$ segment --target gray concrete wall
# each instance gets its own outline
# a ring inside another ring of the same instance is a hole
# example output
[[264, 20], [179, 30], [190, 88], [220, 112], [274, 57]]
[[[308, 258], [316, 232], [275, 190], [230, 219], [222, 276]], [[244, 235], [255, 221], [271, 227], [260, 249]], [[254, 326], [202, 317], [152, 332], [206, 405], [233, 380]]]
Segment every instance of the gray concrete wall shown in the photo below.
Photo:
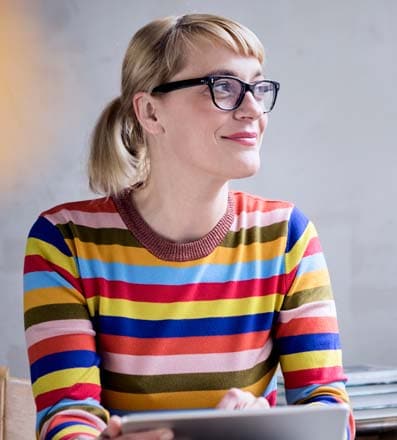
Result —
[[219, 13], [235, 18], [252, 28], [264, 42], [268, 56], [268, 76], [281, 82], [281, 93], [263, 145], [263, 167], [258, 175], [244, 182], [234, 182], [233, 186], [273, 198], [292, 200], [314, 221], [320, 234], [333, 280], [346, 363], [364, 362], [397, 364], [395, 341], [397, 326], [397, 286], [396, 269], [397, 234], [396, 179], [397, 147], [395, 138], [397, 109], [397, 2], [390, 0], [299, 0], [214, 1], [40, 0], [2, 0], [0, 4], [0, 159], [0, 271], [1, 293], [0, 326], [0, 363], [9, 365], [13, 374], [26, 376], [28, 372], [22, 325], [22, 265], [26, 233], [40, 211], [61, 202], [89, 197], [84, 171], [89, 134], [96, 118], [107, 101], [118, 93], [120, 65], [129, 39], [138, 28], [153, 18], [192, 11]]

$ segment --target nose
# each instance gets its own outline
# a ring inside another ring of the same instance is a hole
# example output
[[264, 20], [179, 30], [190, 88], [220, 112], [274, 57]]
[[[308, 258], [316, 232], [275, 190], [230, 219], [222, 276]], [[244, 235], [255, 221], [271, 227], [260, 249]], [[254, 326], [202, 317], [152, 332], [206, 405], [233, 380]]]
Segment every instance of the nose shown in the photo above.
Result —
[[263, 110], [259, 103], [255, 99], [251, 91], [247, 91], [239, 107], [235, 111], [235, 117], [239, 119], [251, 119], [255, 120], [259, 118], [264, 115]]

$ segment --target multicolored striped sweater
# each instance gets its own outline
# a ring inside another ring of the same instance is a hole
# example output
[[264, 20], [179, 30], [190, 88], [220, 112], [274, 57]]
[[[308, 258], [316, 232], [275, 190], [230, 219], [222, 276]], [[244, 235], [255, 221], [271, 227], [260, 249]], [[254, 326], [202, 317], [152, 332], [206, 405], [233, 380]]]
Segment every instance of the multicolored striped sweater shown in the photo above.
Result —
[[[230, 192], [227, 212], [211, 232], [201, 239], [187, 243], [171, 242], [156, 234], [133, 206], [131, 194], [127, 191], [117, 197], [63, 204], [41, 214], [30, 232], [27, 244], [24, 274], [25, 325], [32, 384], [38, 412], [37, 431], [40, 439], [69, 440], [80, 434], [95, 437], [105, 426], [109, 414], [123, 414], [136, 411], [214, 407], [232, 386], [266, 397], [273, 406], [276, 402], [276, 368], [280, 364], [284, 377], [288, 404], [347, 402], [336, 314], [326, 265], [314, 226], [298, 209], [288, 202], [267, 200], [240, 192]], [[354, 423], [351, 417], [347, 436], [353, 437]]]

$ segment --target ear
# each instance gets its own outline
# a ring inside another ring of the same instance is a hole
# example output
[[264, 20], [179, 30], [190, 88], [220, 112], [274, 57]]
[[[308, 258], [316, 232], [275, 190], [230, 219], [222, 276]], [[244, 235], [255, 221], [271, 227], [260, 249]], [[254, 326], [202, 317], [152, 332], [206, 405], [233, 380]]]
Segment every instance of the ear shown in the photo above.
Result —
[[141, 125], [148, 133], [153, 134], [158, 134], [163, 132], [163, 128], [159, 121], [157, 116], [156, 101], [149, 93], [145, 92], [139, 92], [134, 95], [133, 100], [133, 106], [136, 116], [139, 121]]

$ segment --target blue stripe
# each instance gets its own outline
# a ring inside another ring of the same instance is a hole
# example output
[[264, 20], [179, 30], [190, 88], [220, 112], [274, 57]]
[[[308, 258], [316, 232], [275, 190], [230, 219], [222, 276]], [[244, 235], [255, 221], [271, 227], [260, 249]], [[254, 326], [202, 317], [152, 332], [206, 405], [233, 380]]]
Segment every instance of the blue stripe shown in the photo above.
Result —
[[284, 262], [283, 257], [277, 257], [270, 260], [230, 264], [206, 264], [190, 267], [161, 267], [130, 265], [119, 263], [108, 263], [98, 260], [94, 260], [78, 259], [78, 264], [81, 277], [86, 278], [103, 278], [113, 281], [119, 281], [143, 284], [162, 285], [183, 285], [192, 283], [221, 282], [247, 280], [269, 277], [279, 275], [284, 268]]
[[319, 402], [327, 404], [333, 404], [337, 403], [337, 404], [341, 403], [340, 400], [339, 400], [332, 396], [328, 395], [321, 395], [312, 398], [305, 403], [308, 403]]
[[72, 368], [87, 368], [99, 365], [99, 356], [94, 352], [86, 350], [77, 350], [73, 351], [68, 351], [51, 354], [43, 357], [31, 364], [31, 379], [33, 383], [42, 376], [57, 371]]
[[299, 265], [298, 271], [297, 272], [297, 276], [310, 272], [318, 270], [326, 269], [327, 267], [325, 259], [323, 253], [318, 253], [302, 258], [302, 259]]
[[36, 238], [52, 245], [67, 256], [73, 256], [70, 250], [67, 246], [62, 235], [58, 229], [50, 222], [44, 217], [39, 217], [32, 227], [29, 233], [29, 237]]
[[24, 291], [27, 292], [34, 289], [52, 287], [64, 287], [74, 289], [74, 288], [66, 279], [61, 276], [56, 272], [48, 271], [41, 271], [37, 272], [31, 272], [24, 275]]
[[[286, 399], [287, 403], [290, 405], [307, 398], [319, 388], [324, 386], [324, 384], [315, 384], [304, 387], [301, 387], [293, 389], [285, 389]], [[333, 382], [325, 384], [327, 388], [333, 388], [341, 390], [345, 392], [346, 391], [344, 383], [339, 381], [337, 382]]]
[[337, 350], [341, 348], [339, 334], [335, 333], [317, 333], [315, 334], [309, 334], [294, 336], [282, 337], [277, 340], [277, 347], [280, 355], [284, 355], [317, 350]]
[[273, 320], [277, 320], [277, 313], [267, 313], [252, 315], [232, 317], [207, 318], [176, 320], [167, 320], [151, 321], [136, 319], [102, 316], [98, 317], [96, 326], [98, 333], [133, 337], [148, 338], [200, 336], [227, 335], [238, 334], [271, 329]]
[[56, 426], [52, 429], [48, 431], [45, 437], [46, 440], [52, 440], [57, 433], [66, 428], [70, 426], [85, 426], [93, 428], [94, 426], [91, 424], [80, 422], [77, 423], [76, 421], [72, 421], [68, 422], [64, 422]]
[[288, 228], [288, 235], [286, 247], [286, 252], [290, 251], [303, 234], [309, 222], [306, 216], [298, 209], [294, 207], [291, 213]]

